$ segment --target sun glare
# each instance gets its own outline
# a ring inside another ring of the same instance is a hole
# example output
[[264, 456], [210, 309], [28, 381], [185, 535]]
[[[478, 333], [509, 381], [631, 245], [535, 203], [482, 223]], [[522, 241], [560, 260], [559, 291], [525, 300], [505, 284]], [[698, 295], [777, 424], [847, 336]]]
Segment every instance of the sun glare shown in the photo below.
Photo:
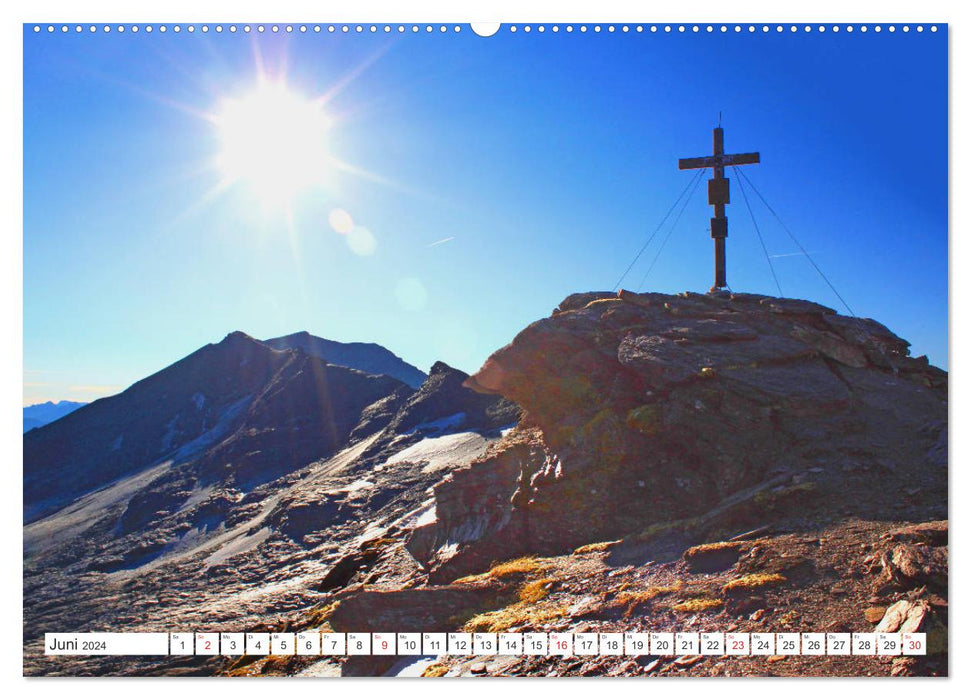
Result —
[[227, 185], [238, 182], [248, 185], [264, 207], [288, 207], [295, 197], [323, 183], [328, 172], [327, 136], [329, 121], [319, 101], [310, 100], [289, 90], [285, 84], [264, 82], [246, 96], [224, 99], [212, 119], [218, 130], [220, 144], [217, 165]]

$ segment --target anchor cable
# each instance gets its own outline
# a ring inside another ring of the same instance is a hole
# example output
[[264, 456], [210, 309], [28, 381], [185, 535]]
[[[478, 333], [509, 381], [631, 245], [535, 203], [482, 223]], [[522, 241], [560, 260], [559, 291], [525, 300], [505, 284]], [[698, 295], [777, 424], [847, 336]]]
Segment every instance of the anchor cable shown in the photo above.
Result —
[[705, 172], [703, 168], [693, 177], [688, 182], [685, 187], [671, 206], [647, 241], [638, 252], [614, 286], [612, 291], [617, 291], [622, 282], [663, 227], [665, 223], [678, 204], [695, 182], [700, 179], [701, 175]]
[[676, 228], [678, 223], [691, 199], [698, 188], [702, 179], [702, 175], [707, 171], [707, 167], [699, 170], [699, 174], [694, 180], [694, 186], [689, 195], [685, 198], [683, 203], [666, 236], [662, 242], [651, 264], [641, 280], [637, 288], [639, 290], [643, 289], [648, 277], [656, 264], [663, 250]]
[[769, 210], [812, 266], [852, 316], [856, 319], [856, 314], [819, 267], [795, 236], [785, 224], [751, 180], [743, 170], [737, 170], [763, 203], [766, 207]]
[[[745, 189], [743, 180], [739, 177], [739, 185], [753, 224], [763, 251], [765, 255], [771, 273], [780, 297], [785, 297], [781, 285], [774, 269], [774, 266], [767, 250], [764, 240], [757, 223]], [[732, 166], [733, 170], [738, 174], [738, 166]]]

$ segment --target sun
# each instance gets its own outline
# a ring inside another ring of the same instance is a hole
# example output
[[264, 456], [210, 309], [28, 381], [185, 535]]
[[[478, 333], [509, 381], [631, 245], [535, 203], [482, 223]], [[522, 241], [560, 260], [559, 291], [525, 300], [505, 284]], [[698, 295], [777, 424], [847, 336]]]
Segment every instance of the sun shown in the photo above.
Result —
[[240, 97], [223, 99], [211, 119], [217, 129], [220, 147], [215, 163], [226, 185], [240, 183], [248, 186], [264, 208], [289, 207], [295, 198], [324, 183], [331, 166], [327, 139], [330, 122], [322, 107], [322, 101], [309, 99], [291, 90], [282, 82], [262, 81], [254, 90]]

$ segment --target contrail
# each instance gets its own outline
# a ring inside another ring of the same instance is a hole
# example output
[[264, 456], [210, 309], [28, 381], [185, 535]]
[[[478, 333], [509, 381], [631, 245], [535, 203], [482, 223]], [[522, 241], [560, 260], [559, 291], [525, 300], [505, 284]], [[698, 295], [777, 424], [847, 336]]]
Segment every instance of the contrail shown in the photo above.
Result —
[[820, 251], [811, 251], [806, 253], [800, 252], [796, 252], [781, 254], [772, 254], [767, 257], [774, 258], [780, 258], [796, 256], [800, 256], [818, 253]]
[[435, 247], [449, 242], [455, 239], [455, 236], [450, 236], [437, 241], [432, 243], [427, 246], [429, 248]]

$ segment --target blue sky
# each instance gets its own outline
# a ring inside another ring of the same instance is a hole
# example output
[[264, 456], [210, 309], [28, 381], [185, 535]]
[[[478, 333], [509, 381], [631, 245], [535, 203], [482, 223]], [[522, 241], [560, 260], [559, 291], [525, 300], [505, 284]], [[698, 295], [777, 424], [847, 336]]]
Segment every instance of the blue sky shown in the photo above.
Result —
[[[677, 158], [707, 154], [720, 110], [728, 152], [760, 150], [763, 162], [745, 171], [857, 313], [885, 323], [939, 366], [947, 367], [947, 33], [643, 34], [502, 32], [487, 39], [463, 33], [310, 35], [35, 33], [24, 27], [24, 403], [61, 398], [85, 400], [111, 394], [237, 328], [262, 339], [303, 329], [327, 338], [379, 342], [424, 370], [439, 358], [468, 372], [573, 291], [610, 289], [692, 175], [677, 170]], [[226, 99], [248, 94], [257, 82], [258, 61], [271, 79], [283, 78], [295, 95], [326, 96], [328, 150], [341, 162], [321, 185], [294, 196], [290, 217], [262, 206], [245, 180], [209, 197], [223, 177], [211, 165], [221, 149], [219, 129], [207, 118]], [[659, 291], [707, 290], [711, 283], [710, 210], [699, 188], [642, 288]], [[733, 174], [727, 280], [734, 290], [775, 294], [775, 286]], [[839, 307], [840, 303], [750, 191], [759, 225], [785, 294]], [[371, 233], [376, 246], [355, 249], [328, 222], [338, 208]], [[622, 285], [637, 289], [667, 228]]]

